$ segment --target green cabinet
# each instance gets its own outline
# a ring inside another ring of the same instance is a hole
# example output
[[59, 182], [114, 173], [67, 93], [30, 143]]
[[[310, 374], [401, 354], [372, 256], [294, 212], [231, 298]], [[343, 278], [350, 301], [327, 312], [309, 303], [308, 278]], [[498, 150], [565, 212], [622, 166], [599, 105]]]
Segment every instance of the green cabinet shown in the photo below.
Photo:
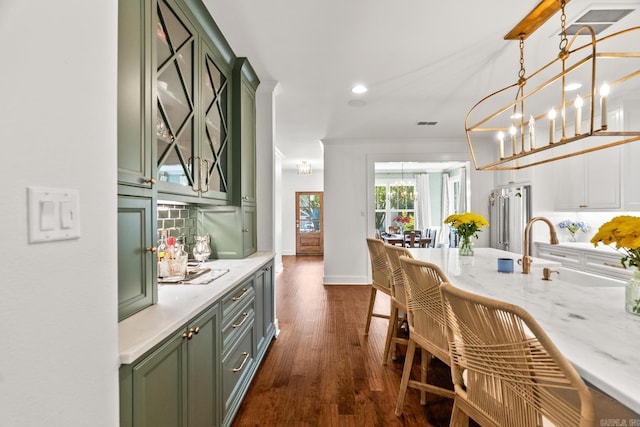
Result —
[[256, 252], [257, 242], [256, 226], [257, 222], [255, 205], [248, 205], [243, 207], [231, 206], [225, 206], [203, 207], [200, 210], [203, 230], [211, 235], [211, 242], [212, 258], [223, 259], [243, 258], [255, 252]]
[[156, 206], [153, 198], [119, 195], [118, 200], [118, 305], [119, 321], [155, 303], [157, 299], [157, 289], [154, 285], [157, 265], [155, 251]]
[[275, 295], [274, 291], [274, 279], [273, 262], [269, 262], [258, 270], [255, 274], [254, 282], [254, 286], [256, 294], [256, 312], [260, 314], [256, 316], [255, 322], [256, 332], [256, 347], [259, 358], [261, 358], [267, 350], [268, 346], [275, 334], [275, 312], [274, 299]]
[[239, 165], [234, 169], [233, 180], [233, 200], [236, 205], [256, 203], [256, 91], [260, 82], [247, 58], [239, 57], [235, 62], [233, 70], [233, 92], [234, 96], [233, 115], [234, 164]]
[[218, 322], [219, 316], [219, 308], [217, 303], [174, 334], [148, 355], [132, 365], [123, 365], [120, 370], [121, 427], [207, 427], [219, 425], [220, 409], [218, 399], [219, 367], [218, 348], [220, 326]]
[[155, 36], [157, 58], [154, 79], [156, 98], [154, 121], [156, 134], [158, 191], [169, 194], [188, 196], [191, 201], [198, 202], [202, 198], [226, 201], [230, 200], [229, 157], [229, 77], [232, 68], [217, 52], [214, 46], [204, 37], [199, 36], [205, 32], [198, 24], [188, 7], [171, 0], [157, 0]]

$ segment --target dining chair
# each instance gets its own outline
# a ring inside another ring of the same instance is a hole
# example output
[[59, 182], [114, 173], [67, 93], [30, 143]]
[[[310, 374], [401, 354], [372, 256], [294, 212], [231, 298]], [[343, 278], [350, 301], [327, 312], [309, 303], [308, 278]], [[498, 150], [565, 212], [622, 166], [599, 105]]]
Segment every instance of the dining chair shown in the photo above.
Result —
[[436, 229], [426, 229], [425, 232], [425, 237], [429, 238], [431, 242], [427, 243], [426, 247], [436, 247], [436, 243], [437, 231]]
[[[412, 387], [421, 391], [421, 405], [426, 403], [424, 392], [428, 392], [453, 399], [454, 391], [427, 383], [429, 355], [435, 357], [450, 366], [450, 359], [444, 317], [439, 289], [440, 285], [449, 280], [437, 265], [401, 256], [400, 261], [406, 277], [406, 285], [405, 290], [408, 313], [409, 333], [409, 340], [395, 412], [397, 416], [401, 416], [407, 387]], [[419, 381], [410, 378], [415, 351], [418, 346], [424, 350], [421, 362], [421, 377]]]
[[385, 244], [383, 240], [372, 238], [366, 238], [370, 258], [372, 273], [372, 284], [371, 293], [365, 329], [365, 335], [368, 335], [372, 316], [375, 317], [389, 319], [389, 315], [373, 312], [377, 291], [380, 291], [391, 296], [391, 271], [386, 251], [384, 246]]
[[406, 248], [389, 244], [385, 244], [385, 248], [392, 273], [391, 280], [391, 309], [384, 349], [383, 354], [383, 364], [386, 366], [390, 353], [392, 360], [396, 360], [396, 352], [397, 344], [407, 345], [409, 340], [398, 336], [398, 331], [400, 320], [400, 311], [406, 315], [407, 311], [405, 289], [406, 277], [400, 262], [400, 257], [405, 256], [409, 258], [413, 258], [411, 252]]
[[591, 392], [574, 369], [528, 312], [518, 306], [470, 293], [445, 282], [441, 287], [451, 359], [451, 369], [455, 392], [454, 404], [451, 419], [451, 426], [468, 425], [469, 417], [482, 426], [520, 426], [524, 427], [548, 425], [563, 426], [596, 426]]

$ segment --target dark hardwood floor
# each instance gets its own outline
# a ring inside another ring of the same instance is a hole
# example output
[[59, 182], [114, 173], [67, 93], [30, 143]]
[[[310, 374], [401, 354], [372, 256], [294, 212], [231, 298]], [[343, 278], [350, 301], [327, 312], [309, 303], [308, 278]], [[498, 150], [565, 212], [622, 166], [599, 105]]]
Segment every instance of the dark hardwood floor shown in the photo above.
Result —
[[[283, 256], [284, 271], [276, 275], [276, 309], [281, 331], [279, 337], [273, 341], [232, 425], [236, 427], [249, 426], [448, 426], [452, 400], [428, 394], [426, 407], [419, 404], [419, 392], [412, 389], [407, 390], [403, 415], [399, 418], [393, 414], [402, 371], [402, 357], [386, 366], [381, 363], [387, 324], [386, 319], [372, 318], [369, 336], [363, 335], [370, 292], [370, 286], [326, 286], [322, 284], [324, 258], [316, 256]], [[430, 381], [442, 385], [450, 384], [449, 367], [434, 359], [430, 368]], [[375, 312], [389, 312], [388, 296], [378, 294]], [[414, 375], [418, 375], [419, 361], [417, 356]]]

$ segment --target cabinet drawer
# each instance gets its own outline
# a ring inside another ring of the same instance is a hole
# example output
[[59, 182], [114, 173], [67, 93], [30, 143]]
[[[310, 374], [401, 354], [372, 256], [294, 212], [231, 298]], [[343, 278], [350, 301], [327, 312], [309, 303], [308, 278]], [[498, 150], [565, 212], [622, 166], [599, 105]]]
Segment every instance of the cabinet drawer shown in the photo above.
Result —
[[223, 359], [222, 366], [222, 372], [224, 412], [225, 420], [230, 409], [236, 406], [246, 390], [251, 379], [250, 373], [254, 370], [255, 356], [253, 349], [254, 329], [252, 324], [246, 331], [244, 335], [237, 344], [229, 352]]
[[253, 285], [253, 279], [249, 279], [241, 285], [237, 287], [226, 296], [223, 301], [223, 324], [226, 324], [233, 319], [230, 318], [244, 305], [250, 300], [255, 298], [255, 291]]
[[542, 258], [560, 262], [564, 267], [573, 267], [575, 268], [581, 266], [581, 256], [579, 252], [566, 249], [567, 248], [554, 247], [554, 245], [538, 245], [538, 256]]
[[584, 257], [585, 257], [584, 269], [587, 271], [602, 275], [609, 277], [613, 277], [626, 280], [631, 277], [631, 271], [623, 268], [620, 262], [622, 255], [612, 254], [599, 254], [585, 253]]
[[236, 312], [234, 316], [229, 316], [223, 327], [222, 334], [223, 336], [222, 349], [223, 355], [231, 345], [237, 340], [238, 336], [243, 334], [248, 329], [252, 326], [255, 319], [255, 299], [251, 299], [246, 305]]

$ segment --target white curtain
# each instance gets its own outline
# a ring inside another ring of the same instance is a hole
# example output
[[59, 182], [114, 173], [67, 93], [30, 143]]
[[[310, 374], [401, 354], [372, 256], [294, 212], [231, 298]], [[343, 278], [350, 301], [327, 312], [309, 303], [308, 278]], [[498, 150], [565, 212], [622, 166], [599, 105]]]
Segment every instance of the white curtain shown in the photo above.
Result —
[[458, 208], [457, 212], [462, 213], [467, 212], [467, 185], [466, 172], [466, 168], [462, 167], [459, 171], [460, 171], [460, 182], [459, 187], [458, 204]]
[[442, 177], [442, 222], [441, 230], [437, 239], [437, 243], [449, 244], [449, 240], [450, 228], [448, 224], [444, 224], [444, 220], [449, 216], [452, 211], [451, 202], [452, 204], [452, 199], [450, 198], [449, 187], [449, 175], [445, 173]]
[[423, 230], [431, 226], [430, 195], [429, 178], [429, 174], [417, 174], [415, 177], [415, 189], [417, 194], [414, 207], [415, 211], [415, 224], [414, 228], [417, 230]]

